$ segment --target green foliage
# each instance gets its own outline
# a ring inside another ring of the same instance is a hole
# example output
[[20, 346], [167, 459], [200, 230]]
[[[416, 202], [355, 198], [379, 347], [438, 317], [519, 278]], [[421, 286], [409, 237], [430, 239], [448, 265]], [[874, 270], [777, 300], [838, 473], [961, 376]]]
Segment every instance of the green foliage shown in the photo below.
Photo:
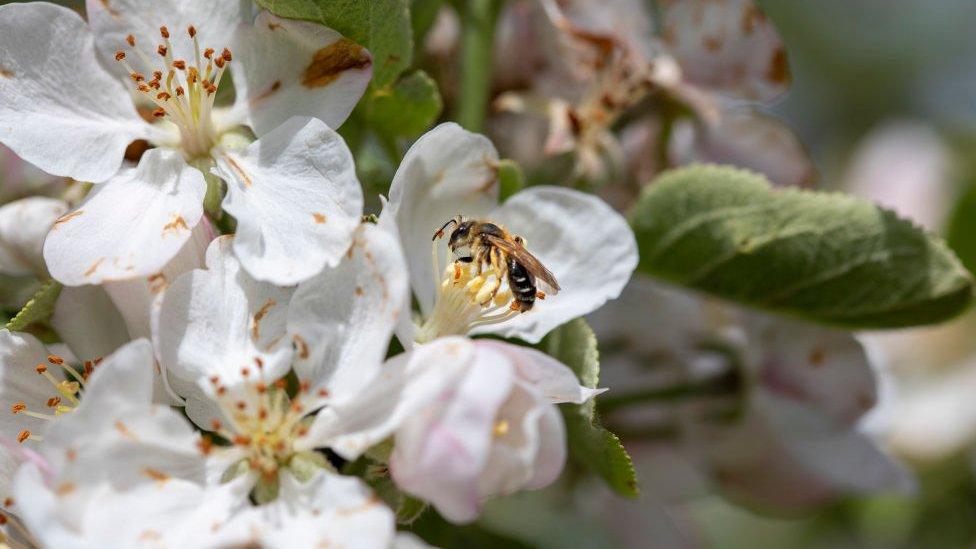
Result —
[[42, 285], [16, 316], [6, 324], [6, 328], [12, 331], [23, 331], [33, 324], [48, 320], [53, 313], [56, 301], [62, 289], [62, 285], [54, 280], [50, 280]]
[[976, 185], [970, 185], [958, 200], [951, 215], [947, 232], [947, 240], [949, 245], [958, 256], [967, 269], [971, 272], [976, 272]]
[[440, 115], [443, 105], [436, 83], [424, 72], [419, 70], [398, 80], [393, 86], [377, 89], [368, 94], [362, 106], [365, 119], [377, 133], [386, 138], [416, 138], [432, 125]]
[[697, 165], [665, 173], [645, 190], [630, 217], [640, 248], [641, 272], [736, 301], [829, 324], [858, 328], [890, 328], [933, 323], [955, 317], [971, 303], [973, 279], [943, 242], [890, 212], [855, 197], [791, 189], [773, 190], [765, 178], [750, 172], [721, 166]]
[[513, 160], [507, 159], [501, 159], [497, 165], [497, 170], [500, 189], [499, 198], [502, 202], [525, 187], [525, 177], [520, 165]]
[[[602, 477], [613, 490], [626, 497], [638, 497], [638, 485], [632, 461], [617, 436], [602, 427], [599, 422], [595, 412], [596, 401], [592, 400], [581, 405], [561, 405], [566, 424], [570, 450], [575, 459], [587, 468]], [[546, 336], [540, 345], [541, 349], [570, 367], [578, 376], [582, 385], [591, 388], [597, 388], [599, 373], [599, 355], [595, 335], [584, 319], [580, 318], [563, 325]]]
[[413, 40], [408, 0], [256, 0], [260, 6], [281, 17], [311, 21], [323, 24], [366, 47], [373, 56], [373, 87], [383, 87], [393, 82], [412, 62]]

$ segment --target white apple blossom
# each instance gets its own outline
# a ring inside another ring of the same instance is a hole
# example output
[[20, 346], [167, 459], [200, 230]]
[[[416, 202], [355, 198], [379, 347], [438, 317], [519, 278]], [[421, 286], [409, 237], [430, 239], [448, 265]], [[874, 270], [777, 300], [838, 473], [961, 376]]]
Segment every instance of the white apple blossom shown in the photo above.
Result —
[[392, 477], [403, 490], [431, 502], [445, 518], [454, 522], [469, 522], [477, 518], [483, 503], [492, 497], [541, 488], [553, 482], [561, 472], [567, 455], [563, 420], [555, 404], [567, 402], [581, 404], [604, 390], [581, 387], [575, 375], [567, 366], [534, 349], [497, 341], [449, 336], [416, 346], [412, 351], [391, 358], [382, 368], [382, 374], [353, 400], [330, 407], [318, 415], [311, 427], [312, 436], [332, 440], [331, 448], [342, 456], [353, 460], [374, 445], [394, 434], [394, 447], [388, 464]]
[[68, 211], [68, 204], [59, 199], [37, 196], [17, 200], [0, 206], [0, 274], [19, 276], [30, 275], [42, 277], [48, 273], [42, 255], [42, 249], [44, 237], [54, 222]]
[[[395, 176], [389, 196], [380, 217], [380, 226], [397, 233], [408, 261], [411, 286], [420, 306], [421, 316], [416, 326], [404, 321], [397, 332], [404, 345], [432, 340], [440, 336], [494, 333], [535, 343], [557, 326], [596, 309], [606, 301], [617, 297], [638, 264], [635, 239], [625, 220], [598, 197], [561, 187], [545, 186], [528, 187], [498, 205], [497, 152], [488, 139], [446, 122], [424, 135], [409, 149]], [[474, 264], [455, 273], [455, 263], [443, 239], [431, 241], [436, 230], [459, 213], [468, 219], [490, 220], [525, 238], [527, 248], [553, 273], [563, 289], [558, 294], [545, 296], [529, 312], [517, 313], [508, 307], [513, 296], [504, 279], [494, 300], [489, 298], [492, 282], [488, 275], [477, 276]]]
[[318, 470], [302, 481], [284, 473], [279, 498], [272, 504], [255, 506], [247, 500], [248, 489], [246, 476], [223, 483], [213, 464], [215, 449], [172, 409], [151, 402], [151, 377], [152, 347], [143, 339], [127, 345], [95, 371], [84, 401], [71, 415], [52, 425], [38, 459], [24, 463], [17, 473], [7, 508], [21, 518], [32, 539], [42, 546], [81, 547], [201, 547], [253, 545], [272, 547], [334, 546], [391, 547], [395, 532], [393, 515], [360, 480]]
[[[631, 354], [624, 362], [605, 357], [606, 383], [633, 387], [631, 395], [673, 387], [689, 387], [689, 394], [678, 402], [645, 400], [643, 405], [621, 406], [608, 411], [605, 419], [624, 432], [666, 426], [675, 439], [638, 441], [637, 435], [631, 437], [638, 466], [653, 486], [659, 482], [672, 484], [677, 476], [662, 460], [677, 451], [680, 468], [698, 467], [698, 475], [684, 470], [685, 488], [661, 490], [681, 497], [710, 484], [734, 499], [754, 505], [781, 508], [803, 508], [853, 493], [908, 492], [914, 484], [906, 469], [886, 455], [861, 426], [861, 420], [877, 401], [877, 379], [859, 342], [849, 333], [751, 312], [641, 279], [634, 279], [621, 300], [593, 316], [594, 325], [604, 339], [617, 338]], [[659, 320], [660, 330], [649, 332], [643, 327]], [[641, 368], [644, 361], [659, 368]]]
[[[106, 2], [87, 2], [88, 24], [74, 11], [44, 2], [0, 6], [0, 141], [45, 172], [99, 184], [84, 203], [58, 221], [45, 244], [44, 255], [52, 276], [70, 286], [154, 275], [177, 253], [201, 219], [205, 194], [220, 196], [223, 179], [226, 186], [225, 210], [238, 220], [237, 252], [253, 276], [283, 284], [294, 283], [338, 262], [361, 215], [362, 196], [348, 149], [333, 129], [346, 118], [372, 75], [369, 52], [324, 26], [281, 19], [264, 12], [253, 18], [240, 0], [220, 0], [212, 2], [135, 0]], [[230, 66], [236, 92], [235, 105], [225, 109], [214, 106], [216, 93]], [[122, 163], [128, 147], [144, 149], [136, 167]], [[259, 139], [242, 149], [249, 128]]]

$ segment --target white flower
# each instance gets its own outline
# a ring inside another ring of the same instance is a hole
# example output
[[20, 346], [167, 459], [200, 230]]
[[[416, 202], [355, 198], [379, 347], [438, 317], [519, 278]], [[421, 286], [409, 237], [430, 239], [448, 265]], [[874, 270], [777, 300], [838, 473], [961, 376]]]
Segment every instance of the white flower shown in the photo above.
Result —
[[68, 547], [143, 546], [204, 547], [252, 544], [271, 547], [337, 546], [390, 547], [394, 539], [394, 516], [359, 480], [319, 471], [302, 483], [285, 473], [277, 502], [255, 508], [247, 499], [246, 477], [222, 484], [212, 471], [213, 448], [177, 413], [167, 407], [151, 403], [151, 377], [152, 347], [143, 339], [126, 346], [94, 373], [84, 403], [71, 415], [51, 426], [39, 460], [22, 465], [17, 474], [9, 507], [22, 521], [39, 545]]
[[[314, 449], [329, 446], [330, 440], [310, 435], [309, 425], [320, 406], [347, 401], [378, 376], [407, 288], [404, 259], [394, 238], [373, 225], [361, 225], [345, 258], [336, 268], [329, 268], [296, 288], [283, 288], [254, 280], [243, 271], [232, 249], [234, 237], [222, 237], [214, 241], [207, 253], [207, 269], [184, 274], [167, 289], [154, 320], [154, 337], [161, 364], [170, 376], [176, 391], [186, 397], [186, 414], [204, 430], [214, 431], [232, 444], [227, 448], [213, 448], [230, 476], [245, 475], [258, 501], [274, 501], [284, 488], [286, 473], [306, 482], [311, 472], [328, 467]], [[294, 396], [288, 397], [286, 375], [294, 365], [298, 385]]]
[[[439, 125], [418, 140], [407, 153], [394, 178], [389, 197], [380, 217], [380, 225], [398, 234], [408, 261], [411, 286], [420, 306], [421, 316], [416, 327], [405, 322], [397, 334], [406, 346], [413, 341], [429, 341], [439, 336], [493, 333], [537, 343], [549, 330], [600, 307], [605, 302], [618, 296], [637, 265], [636, 242], [625, 220], [601, 200], [591, 195], [559, 187], [545, 186], [529, 187], [498, 205], [497, 151], [485, 137], [465, 131], [453, 122]], [[525, 238], [527, 249], [553, 273], [563, 289], [557, 295], [548, 295], [525, 314], [510, 310], [511, 293], [504, 279], [494, 300], [489, 300], [493, 272], [479, 276], [474, 273], [474, 264], [457, 272], [444, 238], [430, 243], [434, 234], [444, 223], [460, 213], [467, 219], [490, 220]]]
[[383, 366], [382, 374], [351, 402], [337, 404], [320, 413], [311, 427], [312, 436], [332, 440], [331, 448], [343, 457], [353, 459], [378, 442], [394, 434], [394, 449], [388, 462], [392, 477], [403, 490], [433, 503], [444, 517], [456, 523], [475, 520], [484, 501], [492, 497], [544, 487], [554, 481], [562, 470], [567, 452], [563, 420], [555, 404], [567, 402], [582, 403], [603, 391], [581, 387], [574, 373], [560, 362], [534, 349], [492, 340], [444, 337], [416, 347], [411, 351], [392, 358]]
[[[45, 172], [100, 184], [79, 208], [60, 219], [45, 244], [44, 255], [53, 277], [70, 286], [153, 275], [181, 248], [202, 216], [205, 193], [220, 195], [220, 183], [203, 175], [212, 173], [226, 182], [225, 209], [238, 220], [237, 252], [254, 276], [282, 284], [295, 283], [338, 261], [361, 214], [362, 198], [348, 149], [333, 129], [347, 117], [369, 80], [371, 62], [368, 52], [329, 29], [314, 24], [284, 20], [262, 12], [253, 22], [239, 0], [203, 2], [176, 0], [108, 3], [88, 1], [88, 25], [74, 11], [43, 2], [0, 6], [0, 141]], [[229, 109], [217, 109], [213, 103], [227, 67], [232, 67], [237, 102]], [[156, 147], [142, 154], [137, 167], [122, 165], [126, 148], [144, 141]], [[259, 139], [241, 151], [241, 135], [252, 129]], [[139, 115], [140, 109], [152, 115], [150, 124]]]
[[17, 276], [32, 275], [39, 277], [46, 277], [47, 271], [42, 255], [43, 239], [54, 222], [68, 211], [68, 206], [64, 201], [52, 198], [36, 196], [21, 199], [0, 206], [0, 274]]
[[[849, 333], [735, 308], [644, 280], [635, 279], [617, 304], [600, 311], [593, 320], [600, 336], [619, 339], [632, 355], [623, 363], [604, 356], [608, 384], [632, 387], [617, 396], [625, 399], [649, 389], [685, 388], [686, 398], [661, 401], [644, 400], [644, 406], [620, 407], [605, 412], [604, 420], [623, 431], [659, 427], [675, 430], [675, 440], [641, 442], [632, 437], [633, 447], [647, 449], [634, 454], [645, 475], [670, 483], [669, 474], [658, 474], [665, 466], [653, 456], [662, 445], [682, 455], [682, 467], [695, 463], [708, 483], [737, 500], [760, 506], [799, 507], [814, 505], [852, 493], [909, 492], [913, 484], [908, 472], [884, 453], [860, 425], [860, 421], [876, 402], [877, 380], [858, 341]], [[662, 329], [649, 334], [643, 327], [649, 322], [659, 323]], [[648, 371], [647, 363], [658, 367]]]

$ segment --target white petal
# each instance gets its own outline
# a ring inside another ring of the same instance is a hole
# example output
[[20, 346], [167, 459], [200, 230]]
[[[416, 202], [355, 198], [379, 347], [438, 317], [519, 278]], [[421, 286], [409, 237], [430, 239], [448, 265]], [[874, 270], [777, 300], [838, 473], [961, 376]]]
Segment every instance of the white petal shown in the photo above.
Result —
[[508, 230], [525, 238], [527, 247], [554, 275], [562, 290], [556, 295], [547, 295], [544, 300], [537, 300], [533, 309], [503, 324], [476, 329], [474, 333], [495, 333], [508, 337], [519, 337], [530, 343], [537, 342], [552, 329], [568, 321], [596, 310], [608, 300], [617, 298], [637, 266], [637, 248], [633, 233], [622, 216], [599, 198], [580, 192], [559, 187], [537, 186], [517, 193], [491, 214], [491, 218], [505, 226]]
[[0, 273], [14, 276], [34, 274], [41, 277], [46, 276], [47, 270], [42, 255], [43, 241], [54, 222], [68, 211], [68, 206], [63, 200], [36, 196], [22, 199], [3, 205], [0, 209]]
[[474, 359], [469, 365], [463, 378], [446, 390], [397, 430], [395, 447], [390, 459], [390, 475], [403, 490], [431, 502], [445, 518], [453, 522], [469, 522], [476, 519], [486, 495], [479, 490], [479, 482], [491, 452], [496, 416], [512, 389], [515, 381], [513, 364], [492, 347], [478, 347]]
[[680, 63], [686, 79], [694, 84], [738, 98], [761, 101], [770, 101], [785, 91], [790, 83], [790, 73], [783, 44], [775, 29], [752, 0], [730, 0], [722, 2], [711, 2], [707, 0], [683, 0], [662, 3], [662, 36], [665, 44]]
[[0, 141], [25, 159], [51, 174], [95, 182], [105, 181], [119, 170], [125, 149], [131, 141], [149, 136], [149, 126], [140, 119], [126, 90], [97, 60], [92, 35], [80, 15], [67, 8], [37, 1], [29, 4], [10, 4], [0, 7]]
[[[22, 430], [27, 429], [33, 434], [43, 434], [50, 422], [29, 417], [23, 414], [13, 414], [10, 409], [15, 403], [23, 402], [30, 411], [45, 413], [50, 411], [46, 404], [48, 399], [59, 394], [54, 386], [35, 371], [37, 364], [49, 365], [47, 360], [48, 352], [44, 345], [30, 334], [0, 329], [0, 436], [12, 442]], [[50, 372], [57, 380], [63, 377], [57, 368], [51, 367]]]
[[435, 292], [434, 276], [431, 260], [431, 239], [437, 229], [454, 216], [477, 217], [485, 215], [497, 205], [498, 181], [495, 166], [499, 156], [489, 140], [481, 135], [469, 132], [454, 123], [444, 123], [425, 134], [409, 149], [397, 171], [390, 189], [389, 202], [380, 217], [392, 216], [399, 233], [410, 269], [411, 284], [425, 316], [432, 309]]
[[196, 385], [207, 388], [208, 394], [200, 390], [187, 394], [187, 412], [198, 425], [210, 429], [210, 419], [220, 419], [209, 391], [212, 387], [208, 380], [216, 375], [224, 385], [233, 387], [242, 384], [246, 378], [242, 370], [246, 368], [250, 379], [262, 379], [269, 384], [288, 372], [292, 355], [291, 342], [287, 340], [285, 330], [286, 311], [293, 289], [283, 288], [253, 280], [242, 268], [232, 251], [233, 237], [224, 236], [215, 240], [207, 251], [207, 270], [196, 270], [183, 275], [170, 285], [162, 300], [154, 326], [160, 363], [167, 372], [189, 390]]
[[382, 365], [392, 334], [401, 314], [409, 315], [409, 309], [404, 309], [404, 298], [409, 292], [405, 260], [398, 241], [387, 232], [371, 224], [362, 224], [355, 234], [350, 252], [336, 268], [329, 268], [299, 286], [292, 300], [288, 313], [288, 331], [298, 350], [298, 359], [294, 366], [299, 379], [311, 381], [312, 393], [324, 387], [330, 401], [337, 402], [350, 399], [377, 376]]
[[591, 389], [581, 386], [576, 375], [569, 367], [546, 354], [532, 348], [488, 339], [479, 339], [474, 341], [477, 348], [488, 348], [502, 355], [514, 365], [518, 376], [537, 390], [544, 398], [553, 403], [562, 403], [569, 402], [580, 404], [605, 391], [605, 389]]
[[318, 118], [332, 128], [338, 128], [347, 117], [362, 95], [372, 75], [372, 58], [367, 50], [333, 30], [320, 24], [283, 19], [262, 11], [252, 26], [241, 26], [235, 38], [234, 52], [235, 56], [234, 74], [239, 108], [246, 110], [248, 122], [259, 137], [295, 116]]
[[228, 192], [223, 208], [238, 220], [234, 250], [249, 273], [256, 278], [282, 285], [294, 284], [315, 275], [327, 265], [335, 266], [349, 246], [352, 234], [360, 222], [363, 204], [362, 191], [355, 172], [352, 155], [342, 138], [317, 119], [292, 118], [239, 153], [228, 153], [218, 157], [218, 166], [213, 172], [228, 181]]
[[837, 425], [850, 425], [874, 406], [877, 398], [877, 382], [861, 344], [848, 332], [755, 313], [746, 319], [753, 335], [752, 351], [756, 356], [756, 376], [764, 390], [777, 396], [810, 406]]
[[59, 294], [51, 320], [51, 325], [63, 342], [67, 344], [73, 353], [82, 360], [90, 360], [110, 354], [130, 339], [124, 320], [102, 286], [80, 286], [78, 287], [64, 287]]
[[396, 356], [384, 363], [379, 376], [352, 401], [324, 409], [318, 413], [305, 442], [311, 447], [329, 446], [345, 459], [354, 459], [371, 447], [387, 438], [421, 409], [429, 404], [447, 387], [457, 382], [475, 356], [475, 348], [471, 340], [457, 337], [439, 338], [428, 344], [415, 346], [414, 350]]
[[195, 54], [192, 40], [187, 33], [188, 26], [193, 25], [196, 29], [201, 49], [212, 48], [219, 52], [225, 47], [231, 47], [233, 35], [238, 25], [243, 22], [244, 4], [239, 0], [212, 0], [203, 2], [195, 0], [86, 0], [86, 14], [96, 37], [99, 54], [105, 63], [115, 65], [114, 56], [119, 49], [131, 53], [132, 48], [126, 43], [126, 37], [131, 34], [136, 39], [136, 47], [150, 59], [159, 61], [158, 66], [146, 67], [138, 55], [130, 55], [126, 58], [134, 69], [148, 75], [154, 70], [163, 68], [162, 60], [156, 53], [156, 46], [161, 43], [160, 26], [167, 26], [170, 33], [171, 56], [175, 59], [184, 59], [189, 63], [193, 62]]
[[44, 256], [53, 277], [68, 286], [100, 283], [105, 281], [130, 279], [157, 273], [183, 247], [203, 214], [202, 203], [206, 188], [202, 174], [187, 165], [177, 152], [153, 148], [143, 156], [137, 168], [123, 171], [98, 188], [74, 211], [61, 218], [51, 230], [44, 244]]
[[249, 546], [288, 549], [298, 547], [348, 547], [386, 549], [391, 546], [395, 533], [394, 515], [360, 479], [327, 473], [321, 473], [303, 485], [287, 472], [281, 475], [280, 496], [272, 503], [259, 507], [251, 507], [237, 514], [208, 542], [210, 546], [237, 547]]

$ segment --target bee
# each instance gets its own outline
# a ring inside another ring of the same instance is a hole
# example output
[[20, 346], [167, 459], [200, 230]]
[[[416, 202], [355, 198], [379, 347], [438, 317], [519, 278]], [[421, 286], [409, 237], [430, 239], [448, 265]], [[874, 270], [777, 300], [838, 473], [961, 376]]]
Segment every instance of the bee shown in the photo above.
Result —
[[[443, 237], [448, 227], [453, 225], [453, 231], [449, 234], [448, 247], [456, 254], [461, 254], [456, 260], [463, 263], [475, 263], [478, 275], [482, 273], [483, 267], [490, 267], [497, 277], [499, 286], [501, 278], [506, 277], [514, 299], [511, 306], [512, 310], [523, 312], [531, 310], [536, 299], [544, 299], [546, 294], [537, 289], [537, 280], [545, 284], [548, 288], [551, 294], [556, 294], [560, 288], [553, 274], [533, 255], [525, 247], [525, 240], [520, 236], [511, 234], [506, 229], [489, 221], [473, 220], [465, 220], [459, 215], [444, 224], [434, 235], [433, 240]], [[494, 298], [498, 290], [497, 284], [488, 301]]]

